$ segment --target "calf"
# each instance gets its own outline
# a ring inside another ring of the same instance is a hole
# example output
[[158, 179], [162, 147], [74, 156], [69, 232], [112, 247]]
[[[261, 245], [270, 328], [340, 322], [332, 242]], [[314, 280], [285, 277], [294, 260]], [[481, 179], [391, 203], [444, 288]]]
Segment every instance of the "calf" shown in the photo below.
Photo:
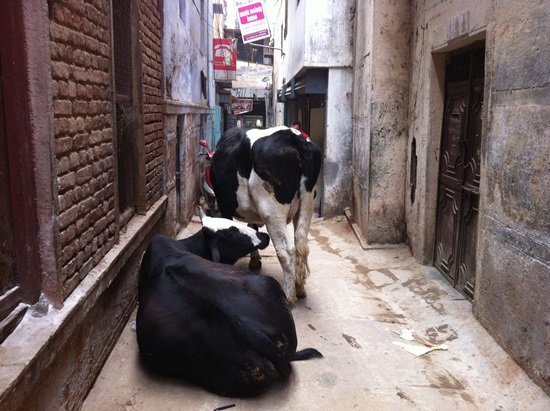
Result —
[[[314, 188], [321, 169], [322, 153], [319, 147], [314, 143], [303, 138], [299, 130], [286, 127], [277, 127], [263, 130], [235, 128], [228, 130], [219, 142], [211, 162], [211, 179], [222, 217], [238, 219], [252, 224], [265, 225], [272, 241], [284, 275], [283, 288], [290, 302], [294, 302], [296, 297], [306, 297], [305, 284], [309, 272], [308, 259], [309, 250], [307, 239], [313, 212]], [[294, 243], [288, 233], [287, 226], [291, 220], [294, 224]]]
[[235, 223], [228, 220], [204, 217], [202, 230], [187, 239], [176, 241], [164, 236], [155, 236], [144, 254], [139, 275], [139, 303], [137, 315], [137, 340], [143, 361], [151, 367], [163, 373], [183, 378], [220, 395], [243, 397], [255, 396], [266, 390], [276, 379], [287, 377], [291, 372], [290, 361], [322, 356], [316, 349], [296, 351], [297, 339], [293, 318], [285, 295], [278, 282], [271, 277], [254, 275], [245, 269], [221, 263], [232, 263], [251, 251], [268, 246], [269, 236], [264, 233], [258, 233], [248, 227], [234, 228]]

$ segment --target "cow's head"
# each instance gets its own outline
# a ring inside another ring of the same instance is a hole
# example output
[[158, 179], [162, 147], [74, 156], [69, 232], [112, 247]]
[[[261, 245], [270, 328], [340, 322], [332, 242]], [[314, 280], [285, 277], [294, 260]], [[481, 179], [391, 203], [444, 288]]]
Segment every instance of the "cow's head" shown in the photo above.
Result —
[[215, 218], [206, 216], [201, 213], [202, 231], [212, 254], [212, 261], [228, 264], [234, 264], [237, 260], [258, 249], [265, 249], [269, 243], [269, 235], [249, 227], [246, 224], [222, 218]]

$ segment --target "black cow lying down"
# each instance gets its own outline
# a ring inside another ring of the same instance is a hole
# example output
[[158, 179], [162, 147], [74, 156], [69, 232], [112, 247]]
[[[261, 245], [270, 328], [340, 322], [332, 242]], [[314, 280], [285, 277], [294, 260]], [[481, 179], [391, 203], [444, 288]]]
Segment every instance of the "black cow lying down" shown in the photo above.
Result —
[[255, 396], [266, 390], [276, 379], [290, 376], [291, 370], [290, 361], [323, 356], [313, 348], [296, 351], [297, 341], [295, 326], [286, 296], [278, 282], [271, 277], [254, 275], [247, 270], [222, 263], [231, 263], [255, 249], [268, 246], [269, 238], [266, 233], [258, 233], [242, 224], [223, 219], [204, 217], [202, 230], [187, 239], [176, 241], [164, 236], [155, 236], [144, 254], [139, 275], [139, 305], [137, 315], [137, 338], [141, 356], [146, 364], [163, 373], [184, 378], [219, 395], [241, 397]]

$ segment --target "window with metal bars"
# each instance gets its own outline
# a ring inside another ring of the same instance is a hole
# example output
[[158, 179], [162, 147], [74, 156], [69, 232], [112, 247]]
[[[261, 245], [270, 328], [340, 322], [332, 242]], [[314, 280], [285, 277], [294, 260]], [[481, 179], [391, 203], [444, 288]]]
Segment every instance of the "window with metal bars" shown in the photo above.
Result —
[[135, 160], [133, 146], [133, 138], [136, 128], [136, 117], [133, 105], [132, 94], [133, 83], [131, 17], [131, 2], [124, 0], [113, 0], [113, 23], [115, 82], [116, 129], [118, 174], [119, 210], [122, 214], [121, 223], [125, 224], [133, 214], [134, 206], [134, 188], [133, 181]]

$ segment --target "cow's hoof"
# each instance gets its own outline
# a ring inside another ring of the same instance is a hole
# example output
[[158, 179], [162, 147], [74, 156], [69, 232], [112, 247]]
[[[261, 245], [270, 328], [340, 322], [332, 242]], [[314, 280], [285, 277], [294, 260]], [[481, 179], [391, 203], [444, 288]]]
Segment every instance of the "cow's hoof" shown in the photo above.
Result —
[[297, 298], [306, 298], [306, 294], [305, 285], [303, 284], [296, 284], [296, 294]]
[[257, 270], [261, 269], [262, 265], [262, 263], [260, 259], [251, 259], [249, 263], [249, 269], [252, 270]]

